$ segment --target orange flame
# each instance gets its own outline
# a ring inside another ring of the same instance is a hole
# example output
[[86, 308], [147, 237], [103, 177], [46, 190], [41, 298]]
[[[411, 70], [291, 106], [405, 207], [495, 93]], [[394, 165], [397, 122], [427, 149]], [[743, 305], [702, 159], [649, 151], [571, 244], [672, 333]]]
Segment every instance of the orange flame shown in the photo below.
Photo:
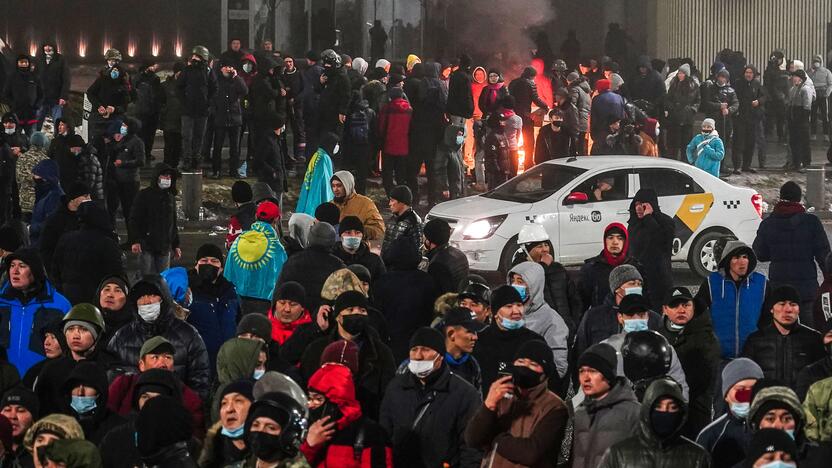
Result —
[[31, 41], [29, 45], [29, 55], [33, 57], [37, 55], [38, 46], [37, 45], [34, 41]]
[[517, 150], [518, 155], [517, 168], [518, 168], [517, 173], [518, 175], [524, 172], [525, 170], [524, 164], [525, 160], [525, 150], [522, 130], [518, 135], [517, 143], [518, 147], [518, 152]]

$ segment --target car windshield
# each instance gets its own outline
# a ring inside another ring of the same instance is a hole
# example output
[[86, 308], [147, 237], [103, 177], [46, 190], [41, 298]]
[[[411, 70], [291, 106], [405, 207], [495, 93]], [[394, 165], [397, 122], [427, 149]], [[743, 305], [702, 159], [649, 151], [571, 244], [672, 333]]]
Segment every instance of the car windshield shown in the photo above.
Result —
[[522, 203], [529, 203], [541, 201], [562, 188], [568, 183], [587, 170], [586, 169], [558, 164], [540, 164], [489, 192], [482, 195], [484, 197]]

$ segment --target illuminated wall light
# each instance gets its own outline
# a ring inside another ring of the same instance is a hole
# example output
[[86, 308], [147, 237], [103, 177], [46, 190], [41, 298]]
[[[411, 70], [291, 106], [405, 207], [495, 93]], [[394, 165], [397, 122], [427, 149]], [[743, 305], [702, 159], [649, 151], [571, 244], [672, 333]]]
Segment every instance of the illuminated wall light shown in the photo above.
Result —
[[87, 44], [83, 36], [80, 36], [78, 42], [78, 53], [79, 57], [84, 58], [86, 57], [87, 49]]
[[131, 39], [128, 43], [127, 54], [131, 58], [135, 56], [136, 54], [137, 49], [137, 45], [135, 41]]
[[106, 51], [112, 48], [112, 44], [111, 41], [107, 35], [105, 35], [102, 41], [102, 55], [106, 54]]
[[33, 41], [29, 43], [29, 55], [33, 57], [35, 57], [37, 54], [38, 49], [38, 45]]
[[182, 57], [183, 49], [183, 47], [182, 42], [180, 37], [177, 37], [174, 44], [174, 52], [177, 58], [178, 57]]
[[159, 56], [160, 48], [161, 45], [159, 40], [158, 39], [154, 33], [153, 35], [151, 45], [151, 54], [154, 58]]

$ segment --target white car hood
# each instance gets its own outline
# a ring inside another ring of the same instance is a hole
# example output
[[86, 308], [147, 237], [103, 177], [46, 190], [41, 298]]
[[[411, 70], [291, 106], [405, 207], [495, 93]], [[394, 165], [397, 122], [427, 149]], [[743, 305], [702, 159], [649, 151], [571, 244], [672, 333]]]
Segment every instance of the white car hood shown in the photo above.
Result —
[[498, 215], [530, 211], [534, 203], [523, 203], [507, 201], [484, 197], [477, 195], [449, 201], [441, 203], [432, 208], [428, 215], [430, 217], [452, 218], [458, 220], [474, 220], [488, 217]]

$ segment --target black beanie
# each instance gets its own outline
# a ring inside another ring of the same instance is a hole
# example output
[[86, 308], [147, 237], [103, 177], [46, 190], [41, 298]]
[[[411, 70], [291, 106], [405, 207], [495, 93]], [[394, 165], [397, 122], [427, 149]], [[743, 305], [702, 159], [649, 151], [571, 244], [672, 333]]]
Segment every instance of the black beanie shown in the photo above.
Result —
[[435, 350], [442, 356], [444, 356], [446, 351], [445, 343], [445, 339], [439, 331], [430, 327], [421, 327], [416, 330], [411, 337], [409, 343], [409, 348], [411, 349], [416, 346], [423, 346]]
[[223, 398], [227, 395], [233, 393], [237, 393], [249, 400], [249, 401], [254, 402], [253, 390], [254, 384], [250, 378], [233, 381], [229, 383], [224, 387], [222, 389], [219, 396], [220, 405]]
[[408, 206], [412, 206], [413, 200], [413, 196], [411, 191], [406, 185], [400, 185], [395, 187], [390, 191], [389, 198], [394, 199]]
[[369, 309], [369, 304], [365, 295], [361, 292], [352, 290], [344, 292], [337, 297], [334, 306], [335, 317], [342, 311], [348, 308], [355, 307], [360, 307], [365, 309]]
[[426, 239], [432, 243], [441, 246], [447, 244], [450, 238], [451, 233], [451, 229], [448, 223], [440, 218], [435, 218], [426, 223], [423, 228], [423, 232]]
[[784, 430], [771, 428], [761, 429], [755, 433], [748, 448], [746, 455], [746, 463], [742, 466], [752, 468], [759, 458], [768, 453], [780, 451], [790, 454], [793, 460], [797, 460], [797, 447], [795, 442]]
[[91, 191], [89, 186], [80, 181], [76, 181], [69, 186], [65, 192], [63, 199], [67, 202], [84, 195], [91, 196]]
[[247, 182], [240, 180], [234, 182], [232, 186], [231, 191], [232, 200], [236, 203], [241, 204], [251, 202], [253, 198], [253, 194], [251, 186]]
[[523, 358], [533, 361], [540, 365], [543, 369], [545, 375], [550, 376], [556, 369], [553, 359], [553, 354], [552, 350], [545, 342], [538, 339], [526, 341], [516, 350], [513, 359], [515, 360]]
[[197, 261], [203, 258], [209, 257], [218, 258], [221, 262], [224, 260], [224, 256], [223, 252], [221, 248], [211, 243], [207, 243], [200, 246], [197, 251], [196, 258]]
[[158, 368], [153, 368], [140, 373], [133, 390], [133, 399], [132, 404], [134, 409], [138, 411], [139, 408], [138, 403], [142, 393], [149, 392], [153, 392], [168, 396], [180, 401], [182, 400], [180, 385], [176, 375], [170, 370]]
[[507, 285], [503, 285], [493, 290], [491, 294], [491, 312], [496, 315], [500, 308], [506, 305], [516, 303], [523, 303], [518, 291], [514, 287]]
[[19, 230], [9, 225], [3, 225], [0, 229], [0, 249], [9, 252], [14, 252], [23, 246], [23, 239]]
[[801, 300], [799, 292], [791, 285], [782, 285], [773, 289], [770, 297], [770, 301], [771, 307], [778, 302], [785, 301], [789, 301], [794, 302], [800, 304]]
[[339, 229], [339, 233], [342, 234], [347, 231], [353, 230], [358, 231], [364, 234], [364, 225], [358, 217], [354, 216], [347, 216], [342, 219], [338, 225]]
[[615, 381], [617, 376], [617, 367], [618, 361], [615, 349], [611, 345], [604, 343], [598, 343], [588, 348], [579, 358], [577, 362], [577, 368], [585, 366], [589, 367], [598, 371], [611, 386]]
[[359, 278], [360, 281], [368, 283], [372, 283], [372, 275], [368, 268], [363, 265], [359, 263], [355, 263], [346, 267]]
[[326, 222], [333, 226], [339, 225], [340, 215], [340, 209], [334, 204], [330, 202], [319, 204], [315, 211], [314, 217], [319, 221]]
[[784, 183], [780, 189], [780, 199], [786, 201], [796, 202], [800, 202], [802, 198], [802, 190], [800, 186], [793, 181], [788, 181]]
[[24, 387], [21, 386], [10, 389], [5, 393], [0, 401], [0, 409], [10, 405], [17, 405], [27, 409], [33, 415], [33, 420], [37, 420], [39, 417], [39, 400], [35, 393]]
[[237, 327], [236, 332], [237, 336], [247, 333], [251, 334], [264, 340], [267, 342], [271, 341], [271, 336], [272, 326], [267, 316], [260, 313], [248, 313], [241, 319]]
[[281, 300], [286, 300], [293, 301], [305, 306], [306, 300], [306, 293], [304, 287], [300, 283], [293, 281], [289, 281], [282, 284], [275, 292], [274, 297], [274, 301]]
[[156, 454], [160, 450], [171, 445], [189, 440], [192, 432], [191, 423], [191, 416], [180, 401], [167, 396], [157, 396], [147, 402], [139, 412], [136, 422], [136, 444], [139, 454], [145, 457]]

